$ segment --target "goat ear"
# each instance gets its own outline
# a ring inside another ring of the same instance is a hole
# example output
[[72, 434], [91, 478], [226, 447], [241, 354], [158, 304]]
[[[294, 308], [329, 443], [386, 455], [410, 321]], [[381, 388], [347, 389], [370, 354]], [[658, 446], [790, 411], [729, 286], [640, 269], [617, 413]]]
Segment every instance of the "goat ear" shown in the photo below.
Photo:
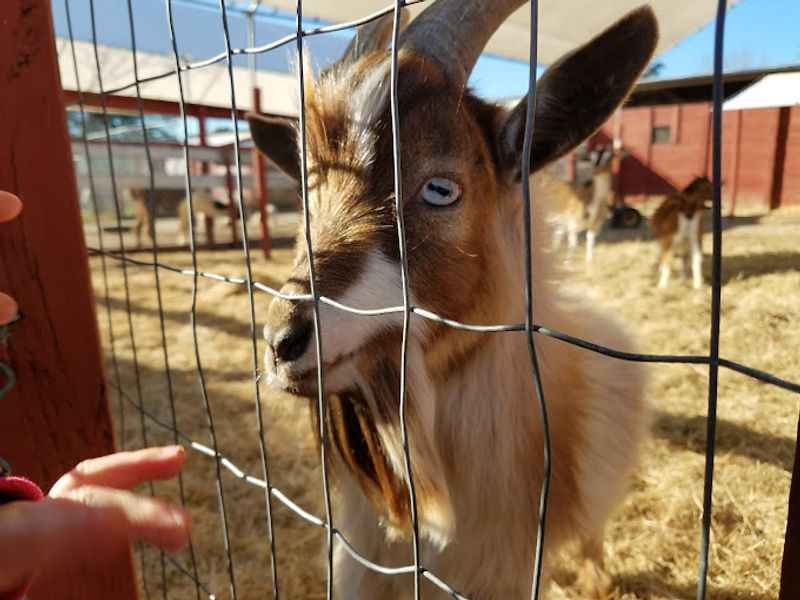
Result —
[[300, 180], [300, 166], [297, 139], [297, 132], [294, 120], [289, 118], [271, 117], [254, 113], [248, 113], [247, 116], [253, 141], [258, 150], [273, 161], [278, 167], [295, 180]]
[[[625, 99], [652, 55], [658, 39], [658, 28], [654, 13], [648, 6], [643, 6], [629, 14], [585, 45], [565, 56], [548, 68], [538, 83], [530, 171], [533, 172], [564, 155], [596, 131]], [[525, 121], [528, 101], [526, 96], [507, 115], [499, 130], [498, 149], [502, 169], [518, 177], [525, 130]]]

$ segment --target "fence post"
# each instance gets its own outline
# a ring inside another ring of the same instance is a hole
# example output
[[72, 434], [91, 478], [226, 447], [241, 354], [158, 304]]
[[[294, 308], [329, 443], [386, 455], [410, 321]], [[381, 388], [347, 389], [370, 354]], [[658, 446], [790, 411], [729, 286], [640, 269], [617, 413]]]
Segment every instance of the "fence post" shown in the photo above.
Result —
[[[228, 201], [228, 208], [230, 221], [232, 240], [232, 244], [235, 245], [238, 243], [238, 226], [237, 222], [238, 218], [238, 203], [235, 197], [234, 187], [231, 170], [232, 166], [231, 161], [232, 150], [227, 148], [223, 152], [225, 171], [225, 182]], [[245, 214], [245, 224], [247, 222]]]
[[780, 207], [783, 190], [784, 176], [791, 107], [786, 106], [779, 108], [778, 128], [776, 134], [775, 150], [772, 174], [772, 179], [770, 193], [768, 200], [768, 208], [772, 210]]
[[743, 110], [737, 110], [736, 113], [734, 142], [733, 153], [734, 152], [732, 173], [729, 177], [730, 189], [730, 206], [729, 217], [734, 217], [735, 215], [739, 185], [740, 163], [741, 148], [742, 126]]
[[[266, 176], [267, 168], [266, 159], [254, 146], [252, 152], [254, 184], [259, 205], [260, 216], [262, 235], [262, 247], [265, 259], [269, 259], [271, 251], [271, 242], [269, 234], [268, 213], [268, 196]], [[261, 113], [261, 99], [260, 88], [254, 86], [253, 91], [253, 111], [257, 113]]]
[[797, 431], [795, 457], [789, 499], [787, 525], [785, 535], [785, 542], [782, 563], [779, 600], [795, 600], [800, 597], [800, 420], [799, 418]]
[[[0, 190], [12, 192], [22, 200], [22, 214], [12, 222], [0, 225], [0, 289], [17, 300], [22, 318], [11, 329], [8, 351], [17, 382], [0, 409], [0, 455], [7, 459], [17, 473], [27, 475], [46, 489], [63, 473], [83, 459], [112, 452], [114, 448], [87, 257], [58, 72], [50, 0], [2, 0], [0, 8]], [[89, 564], [59, 581], [33, 588], [30, 599], [98, 600], [107, 598], [134, 600], [137, 594], [129, 550], [104, 563], [101, 571]]]

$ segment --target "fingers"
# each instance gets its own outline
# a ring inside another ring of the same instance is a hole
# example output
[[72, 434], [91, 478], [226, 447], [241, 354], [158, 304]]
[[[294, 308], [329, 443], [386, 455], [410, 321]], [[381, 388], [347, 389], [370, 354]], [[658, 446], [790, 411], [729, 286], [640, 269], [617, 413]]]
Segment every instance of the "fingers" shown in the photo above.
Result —
[[68, 572], [78, 565], [89, 564], [100, 566], [105, 558], [114, 557], [127, 550], [129, 542], [140, 540], [170, 552], [175, 552], [185, 545], [189, 537], [190, 519], [184, 510], [159, 500], [140, 496], [127, 491], [93, 486], [83, 486], [58, 498], [48, 498], [40, 502], [16, 502], [0, 507], [0, 582], [0, 595], [35, 575], [44, 577], [55, 572]]
[[83, 537], [88, 540], [88, 550], [94, 551], [107, 540], [113, 544], [118, 540], [125, 542], [142, 541], [170, 552], [176, 552], [184, 546], [188, 538], [190, 526], [189, 516], [184, 509], [158, 499], [142, 496], [128, 491], [94, 486], [83, 486], [57, 499], [49, 499], [52, 509], [82, 521]]
[[180, 446], [166, 446], [168, 447], [150, 448], [129, 452], [123, 452], [84, 461], [58, 480], [50, 491], [49, 496], [55, 498], [61, 497], [82, 486], [101, 486], [119, 489], [129, 489], [147, 481], [168, 479], [175, 476], [181, 470], [186, 458], [185, 450]]

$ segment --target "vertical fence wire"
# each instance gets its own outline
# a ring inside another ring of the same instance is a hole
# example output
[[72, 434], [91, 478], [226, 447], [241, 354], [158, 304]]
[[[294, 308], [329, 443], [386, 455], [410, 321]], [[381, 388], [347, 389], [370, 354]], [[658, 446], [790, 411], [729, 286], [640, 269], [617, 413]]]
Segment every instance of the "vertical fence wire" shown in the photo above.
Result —
[[403, 211], [403, 199], [401, 153], [399, 104], [398, 91], [398, 45], [402, 0], [395, 0], [391, 48], [390, 91], [395, 212], [398, 239], [400, 270], [403, 300], [403, 321], [400, 362], [399, 401], [399, 415], [401, 439], [403, 447], [404, 471], [408, 493], [412, 532], [412, 547], [414, 566], [413, 588], [415, 600], [420, 599], [420, 576], [421, 572], [417, 504], [416, 492], [413, 477], [406, 419], [407, 407], [406, 378], [409, 326], [411, 314], [409, 300], [408, 262]]
[[538, 60], [538, 0], [531, 0], [530, 4], [529, 65], [529, 87], [526, 111], [526, 118], [521, 170], [523, 209], [523, 221], [525, 252], [525, 329], [535, 392], [542, 422], [543, 440], [543, 470], [537, 521], [537, 530], [531, 593], [532, 600], [538, 600], [541, 592], [545, 534], [551, 474], [551, 442], [548, 412], [541, 380], [538, 358], [533, 337], [534, 329], [534, 304], [532, 280], [532, 200], [530, 178], [531, 153], [535, 122], [536, 94], [536, 67]]
[[[155, 171], [149, 143], [148, 129], [145, 121], [144, 106], [139, 79], [136, 32], [132, 0], [127, 0], [127, 8], [131, 48], [133, 75], [137, 82], [135, 88], [138, 114], [141, 127], [148, 174], [148, 195], [146, 206], [149, 215], [148, 224], [151, 244], [155, 290], [159, 320], [160, 337], [171, 422], [173, 429], [173, 443], [179, 444], [178, 427], [174, 388], [167, 341], [165, 319], [159, 269], [155, 266], [159, 261], [158, 233], [156, 228], [157, 210], [155, 192]], [[199, 600], [201, 593], [194, 543], [190, 535], [188, 542], [191, 572], [195, 587], [196, 598]], [[186, 508], [186, 498], [183, 474], [179, 472], [177, 476], [180, 505]]]
[[[89, 9], [93, 52], [100, 98], [103, 127], [106, 145], [110, 182], [116, 221], [117, 236], [119, 247], [119, 253], [123, 258], [126, 252], [122, 229], [122, 211], [117, 187], [117, 183], [108, 117], [107, 103], [104, 90], [101, 63], [99, 55], [96, 20], [96, 13], [94, 0], [89, 0]], [[149, 447], [146, 423], [144, 416], [144, 405], [137, 348], [133, 325], [129, 278], [127, 269], [127, 265], [124, 261], [121, 268], [123, 278], [124, 298], [128, 330], [128, 335], [131, 345], [131, 352], [137, 401], [139, 410], [140, 429], [143, 446]], [[167, 595], [166, 572], [166, 560], [163, 550], [159, 550], [162, 598], [166, 599]], [[141, 555], [142, 567], [142, 580], [146, 595], [149, 599], [149, 591], [144, 566], [144, 551]], [[148, 482], [148, 489], [151, 496], [155, 497], [155, 490], [153, 482]]]
[[334, 542], [334, 531], [327, 460], [327, 440], [323, 366], [323, 354], [319, 305], [319, 291], [317, 287], [310, 224], [308, 189], [307, 138], [305, 126], [306, 118], [305, 95], [305, 72], [302, 14], [303, 16], [302, 0], [296, 0], [296, 36], [299, 115], [298, 128], [299, 126], [301, 192], [303, 216], [304, 238], [308, 259], [310, 291], [313, 299], [314, 344], [317, 363], [317, 407], [319, 418], [320, 455], [325, 512], [326, 534], [326, 599], [333, 599], [333, 588], [334, 566], [333, 562]]
[[234, 157], [236, 176], [236, 196], [241, 228], [242, 247], [246, 270], [246, 284], [249, 304], [250, 338], [252, 353], [252, 370], [260, 461], [265, 484], [264, 493], [266, 516], [266, 522], [272, 580], [272, 591], [274, 600], [279, 597], [278, 579], [272, 508], [271, 490], [266, 445], [266, 436], [262, 411], [259, 378], [259, 362], [257, 342], [257, 330], [251, 256], [247, 228], [247, 218], [243, 194], [243, 184], [241, 166], [241, 150], [232, 55], [232, 49], [225, 0], [220, 0], [221, 17], [227, 56], [227, 69], [231, 98], [231, 116], [234, 133]]
[[713, 497], [713, 484], [716, 438], [718, 387], [721, 307], [722, 224], [721, 219], [721, 163], [722, 141], [723, 59], [725, 19], [727, 4], [726, 0], [718, 0], [715, 24], [714, 51], [712, 133], [712, 181], [713, 185], [712, 220], [713, 235], [711, 321], [709, 349], [709, 374], [703, 502], [698, 581], [696, 599], [702, 600], [706, 597]]
[[189, 243], [193, 270], [190, 317], [195, 363], [211, 443], [214, 453], [217, 497], [221, 519], [223, 541], [226, 557], [230, 593], [233, 600], [237, 599], [237, 592], [231, 546], [227, 508], [226, 509], [224, 486], [222, 479], [222, 469], [214, 418], [210, 403], [200, 351], [197, 326], [198, 282], [198, 269], [194, 207], [191, 183], [188, 123], [186, 112], [185, 100], [179, 52], [173, 13], [172, 0], [165, 0], [167, 21], [173, 57], [175, 64], [179, 96], [180, 118], [182, 126], [182, 141], [184, 164], [184, 181], [188, 213]]
[[[97, 196], [97, 190], [94, 175], [94, 169], [86, 129], [87, 125], [86, 114], [74, 40], [70, 4], [70, 0], [64, 0], [65, 14], [70, 46], [71, 59], [76, 83], [79, 113], [81, 118], [81, 140], [87, 167], [87, 176], [95, 228], [98, 239], [98, 246], [102, 253], [100, 258], [103, 287], [103, 294], [109, 341], [109, 348], [114, 376], [114, 380], [118, 388], [121, 387], [121, 378], [116, 349], [116, 342], [113, 325], [107, 261], [104, 245], [104, 239]], [[126, 445], [125, 426], [125, 403], [122, 398], [118, 396], [119, 404], [119, 444], [123, 449]]]

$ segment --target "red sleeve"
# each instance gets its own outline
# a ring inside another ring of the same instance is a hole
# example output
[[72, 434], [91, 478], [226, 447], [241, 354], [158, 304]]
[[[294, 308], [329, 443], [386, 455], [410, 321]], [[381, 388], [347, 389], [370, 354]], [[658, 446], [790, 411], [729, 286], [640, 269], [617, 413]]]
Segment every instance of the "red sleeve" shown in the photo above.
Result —
[[[0, 477], [0, 508], [4, 504], [16, 501], [38, 501], [42, 499], [44, 495], [40, 488], [30, 480], [20, 477], [8, 476], [10, 477]], [[29, 581], [19, 589], [9, 592], [4, 592], [0, 591], [0, 600], [21, 600], [31, 586]]]

